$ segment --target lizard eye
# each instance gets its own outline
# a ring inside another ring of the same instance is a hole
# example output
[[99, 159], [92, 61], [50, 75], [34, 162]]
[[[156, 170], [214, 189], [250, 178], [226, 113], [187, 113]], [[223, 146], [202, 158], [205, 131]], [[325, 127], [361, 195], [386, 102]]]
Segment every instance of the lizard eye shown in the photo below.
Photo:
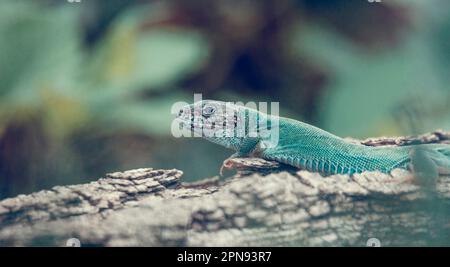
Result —
[[216, 110], [216, 108], [214, 106], [208, 105], [204, 107], [202, 113], [205, 116], [211, 116]]

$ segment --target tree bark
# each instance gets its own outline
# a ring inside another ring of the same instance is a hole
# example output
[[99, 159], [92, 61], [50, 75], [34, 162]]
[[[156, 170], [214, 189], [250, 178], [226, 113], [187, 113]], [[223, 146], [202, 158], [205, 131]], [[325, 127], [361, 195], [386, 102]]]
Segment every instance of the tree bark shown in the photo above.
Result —
[[[169, 170], [140, 169], [113, 173], [88, 184], [55, 187], [51, 189], [0, 201], [0, 246], [65, 246], [68, 239], [77, 238], [83, 246], [363, 246], [380, 243], [381, 246], [450, 246], [450, 176], [424, 177], [401, 170], [395, 170], [390, 174], [371, 172], [353, 175], [336, 175], [325, 177], [278, 163], [254, 158], [239, 158], [231, 161], [237, 173], [226, 179], [215, 177], [194, 183], [183, 183], [181, 170]], [[440, 131], [417, 137], [381, 138], [358, 141], [365, 145], [405, 145], [427, 143], [449, 143], [450, 134]]]

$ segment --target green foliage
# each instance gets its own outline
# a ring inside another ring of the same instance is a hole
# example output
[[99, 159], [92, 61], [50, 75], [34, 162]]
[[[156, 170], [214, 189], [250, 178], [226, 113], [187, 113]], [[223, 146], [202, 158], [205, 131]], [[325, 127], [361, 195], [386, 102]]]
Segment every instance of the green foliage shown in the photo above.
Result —
[[24, 2], [2, 1], [0, 5], [0, 33], [2, 37], [0, 41], [0, 119], [0, 127], [5, 125], [9, 120], [20, 119], [25, 119], [35, 113], [47, 108], [48, 94], [67, 96], [74, 85], [74, 75], [79, 61], [77, 48], [79, 41], [75, 26], [76, 20], [75, 13], [65, 9], [49, 10], [41, 7], [32, 2]]
[[149, 10], [133, 9], [127, 11], [115, 21], [103, 40], [91, 52], [82, 46], [79, 25], [79, 12], [69, 6], [53, 7], [44, 7], [31, 2], [18, 2], [8, 1], [1, 3], [0, 10], [0, 72], [1, 78], [0, 97], [0, 128], [12, 120], [25, 119], [38, 113], [42, 118], [49, 134], [66, 135], [83, 127], [102, 127], [101, 123], [108, 122], [104, 127], [129, 129], [131, 124], [135, 130], [155, 134], [168, 134], [171, 119], [170, 106], [178, 97], [150, 97], [142, 99], [142, 93], [168, 88], [201, 65], [208, 53], [206, 42], [198, 32], [180, 28], [162, 28], [146, 30], [142, 28], [143, 22], [148, 19]]
[[[326, 28], [311, 26], [301, 32], [301, 39], [295, 43], [300, 51], [329, 69], [333, 75], [327, 87], [327, 94], [322, 101], [322, 126], [332, 132], [345, 136], [362, 137], [382, 135], [402, 135], [409, 134], [412, 129], [401, 128], [397, 121], [394, 112], [398, 106], [414, 97], [420, 96], [423, 101], [428, 101], [432, 106], [435, 101], [434, 95], [442, 98], [446, 95], [441, 89], [445, 86], [438, 70], [436, 60], [433, 56], [427, 35], [418, 33], [408, 37], [406, 41], [389, 49], [366, 51]], [[428, 124], [428, 128], [413, 129], [419, 132], [429, 131], [432, 125]], [[437, 123], [433, 123], [434, 127], [439, 127]], [[435, 117], [428, 120], [438, 119]]]
[[146, 30], [142, 28], [142, 22], [149, 19], [147, 15], [151, 14], [150, 10], [140, 8], [129, 10], [116, 21], [102, 42], [95, 50], [92, 62], [92, 68], [88, 68], [89, 74], [94, 76], [92, 80], [103, 86], [115, 88], [125, 91], [156, 89], [172, 84], [173, 82], [195, 70], [206, 58], [208, 49], [205, 39], [197, 32], [188, 29], [178, 28], [159, 28]]

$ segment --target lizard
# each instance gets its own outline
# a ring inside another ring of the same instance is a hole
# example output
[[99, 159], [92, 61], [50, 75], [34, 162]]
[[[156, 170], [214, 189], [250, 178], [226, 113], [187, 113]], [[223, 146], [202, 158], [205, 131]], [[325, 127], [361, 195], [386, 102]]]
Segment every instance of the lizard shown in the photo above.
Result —
[[[324, 175], [341, 174], [351, 175], [368, 171], [377, 171], [388, 173], [397, 168], [414, 171], [414, 161], [424, 161], [430, 163], [437, 174], [450, 174], [450, 144], [431, 144], [396, 146], [382, 146], [374, 147], [351, 142], [312, 125], [293, 119], [266, 114], [257, 110], [227, 102], [208, 100], [202, 100], [189, 105], [183, 106], [176, 115], [176, 119], [180, 124], [182, 129], [187, 129], [196, 135], [235, 151], [223, 164], [220, 170], [221, 175], [224, 167], [229, 167], [229, 159], [240, 157], [258, 157], [268, 160], [275, 161], [313, 172], [318, 172]], [[260, 133], [266, 130], [266, 134], [251, 134], [250, 123], [251, 119], [256, 120], [257, 129], [255, 133]], [[277, 133], [277, 140], [272, 139], [273, 133]]]

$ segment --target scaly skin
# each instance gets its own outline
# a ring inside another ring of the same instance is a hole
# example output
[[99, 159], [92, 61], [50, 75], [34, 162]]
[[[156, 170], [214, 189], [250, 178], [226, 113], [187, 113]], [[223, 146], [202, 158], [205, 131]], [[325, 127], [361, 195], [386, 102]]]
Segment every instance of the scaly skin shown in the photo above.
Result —
[[[414, 155], [418, 155], [418, 161], [430, 162], [439, 173], [447, 173], [450, 169], [450, 145], [431, 144], [415, 146], [392, 147], [394, 146], [373, 147], [352, 143], [330, 133], [311, 125], [287, 118], [279, 117], [273, 117], [255, 110], [218, 101], [204, 100], [182, 108], [176, 118], [185, 126], [208, 140], [236, 151], [230, 158], [237, 157], [254, 156], [276, 161], [311, 171], [319, 172], [325, 175], [338, 174], [351, 174], [367, 171], [379, 171], [387, 173], [396, 168], [409, 169], [413, 168]], [[278, 130], [278, 138], [274, 141], [274, 132], [266, 136], [250, 136], [248, 122], [255, 118], [259, 121], [267, 120], [272, 127], [259, 127], [259, 129]], [[228, 135], [219, 127], [225, 124], [229, 128]], [[240, 129], [244, 131], [244, 135], [240, 136], [236, 134]], [[207, 136], [213, 132], [216, 136]], [[247, 124], [241, 124], [244, 120]]]

